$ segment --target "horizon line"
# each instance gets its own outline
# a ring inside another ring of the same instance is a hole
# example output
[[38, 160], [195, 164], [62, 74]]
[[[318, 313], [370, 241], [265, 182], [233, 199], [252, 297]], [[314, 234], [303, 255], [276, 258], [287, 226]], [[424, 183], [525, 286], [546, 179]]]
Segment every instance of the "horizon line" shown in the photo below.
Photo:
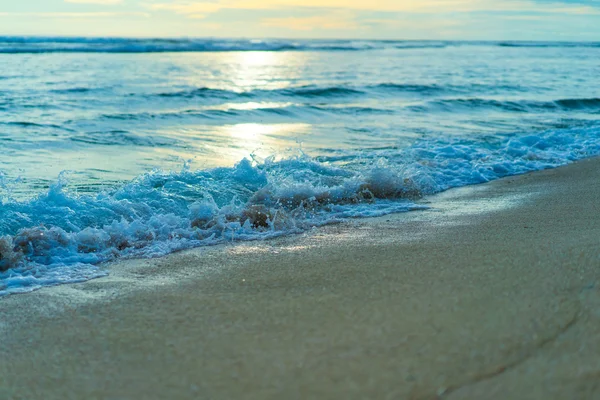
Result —
[[514, 39], [401, 39], [379, 38], [335, 38], [287, 37], [257, 37], [247, 36], [243, 37], [223, 36], [140, 36], [106, 35], [91, 35], [87, 36], [77, 35], [41, 35], [37, 34], [33, 35], [29, 34], [0, 34], [0, 38], [29, 38], [52, 39], [109, 39], [150, 40], [251, 40], [286, 40], [291, 41], [296, 40], [319, 41], [358, 41], [381, 42], [447, 42], [480, 43], [497, 43], [495, 42], [522, 43], [600, 43], [600, 39], [596, 40], [550, 40], [546, 39], [542, 40]]

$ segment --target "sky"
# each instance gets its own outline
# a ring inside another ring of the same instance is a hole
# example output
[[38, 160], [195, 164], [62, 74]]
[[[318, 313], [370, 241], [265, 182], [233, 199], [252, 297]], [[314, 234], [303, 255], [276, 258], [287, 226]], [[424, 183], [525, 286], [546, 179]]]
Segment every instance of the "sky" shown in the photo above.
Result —
[[404, 39], [411, 40], [545, 40], [568, 41], [600, 41], [600, 0], [169, 0], [0, 0], [0, 35], [85, 36], [168, 37], [306, 38]]

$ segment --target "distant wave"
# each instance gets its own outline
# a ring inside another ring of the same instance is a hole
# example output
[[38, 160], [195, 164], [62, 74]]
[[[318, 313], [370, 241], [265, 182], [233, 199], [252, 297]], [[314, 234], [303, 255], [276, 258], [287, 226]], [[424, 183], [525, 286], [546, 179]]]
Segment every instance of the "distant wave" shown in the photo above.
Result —
[[83, 134], [74, 135], [69, 137], [70, 141], [90, 144], [103, 145], [132, 145], [141, 147], [145, 146], [154, 147], [164, 147], [177, 145], [176, 140], [162, 135], [157, 134], [150, 136], [145, 136], [122, 130], [112, 130], [110, 131], [103, 131], [87, 132]]
[[49, 92], [59, 94], [70, 94], [83, 93], [87, 93], [92, 91], [95, 89], [83, 87], [73, 87], [75, 88], [55, 89], [49, 90]]
[[236, 40], [214, 39], [143, 39], [121, 38], [74, 38], [22, 37], [0, 37], [0, 53], [12, 54], [25, 53], [51, 53], [55, 52], [70, 53], [146, 53], [169, 52], [217, 52], [240, 51], [350, 51], [367, 50], [384, 47], [382, 43], [365, 41], [296, 41], [274, 40]]
[[392, 114], [395, 112], [392, 110], [382, 108], [358, 106], [308, 106], [309, 109], [318, 111], [348, 115], [378, 114]]
[[282, 118], [288, 119], [292, 118], [295, 119], [300, 117], [309, 118], [325, 114], [344, 115], [387, 114], [393, 113], [393, 110], [371, 107], [347, 106], [343, 105], [337, 106], [312, 105], [304, 104], [283, 104], [280, 106], [273, 106], [268, 104], [263, 107], [258, 107], [253, 109], [221, 108], [190, 109], [178, 111], [158, 112], [115, 113], [102, 115], [101, 119], [111, 120], [130, 121], [184, 119], [216, 120], [239, 121], [259, 120], [262, 121], [267, 118], [278, 120]]
[[168, 52], [217, 52], [240, 51], [361, 51], [383, 49], [398, 49], [402, 50], [421, 49], [441, 49], [454, 46], [467, 46], [471, 45], [482, 46], [517, 47], [600, 47], [600, 42], [506, 42], [416, 41], [355, 40], [293, 40], [203, 39], [183, 38], [174, 39], [104, 38], [65, 37], [0, 37], [0, 54], [41, 53], [145, 53]]
[[[258, 103], [255, 108], [246, 109], [238, 108], [233, 104], [228, 108], [207, 106], [195, 109], [185, 109], [177, 111], [155, 112], [145, 111], [130, 113], [119, 113], [103, 114], [102, 119], [126, 121], [131, 120], [162, 120], [192, 118], [211, 120], [229, 119], [234, 120], [259, 119], [271, 117], [306, 118], [317, 116], [322, 113], [341, 116], [348, 115], [386, 115], [393, 114], [399, 111], [390, 108], [362, 106], [343, 104], [278, 103]], [[553, 101], [527, 101], [521, 100], [507, 101], [479, 98], [459, 98], [457, 99], [445, 99], [430, 101], [409, 105], [405, 108], [414, 112], [424, 113], [429, 112], [455, 112], [496, 110], [494, 111], [517, 113], [567, 111], [584, 111], [593, 113], [600, 112], [600, 98], [560, 99]]]
[[153, 94], [147, 96], [154, 96], [170, 98], [183, 98], [187, 99], [194, 98], [222, 98], [226, 99], [236, 97], [241, 97], [243, 96], [248, 97], [252, 94], [248, 92], [238, 92], [226, 90], [216, 89], [205, 87], [169, 92], [164, 92]]
[[[432, 84], [419, 84], [383, 83], [374, 85], [360, 86], [322, 86], [310, 85], [269, 90], [259, 89], [243, 92], [204, 87], [194, 88], [168, 92], [145, 94], [145, 96], [155, 97], [178, 98], [188, 99], [193, 98], [218, 98], [223, 99], [246, 98], [261, 98], [265, 99], [277, 97], [326, 98], [356, 96], [371, 94], [383, 94], [387, 93], [396, 95], [400, 93], [427, 95], [433, 95], [447, 93], [452, 93], [467, 92], [470, 88], [448, 87]], [[490, 87], [487, 89], [495, 89], [495, 87]]]
[[581, 98], [577, 99], [565, 99], [557, 100], [553, 102], [554, 105], [565, 109], [586, 109], [590, 108], [594, 109], [596, 108], [600, 108], [600, 98]]
[[399, 49], [416, 49], [431, 48], [433, 49], [444, 48], [457, 43], [458, 42], [419, 42], [405, 41], [403, 42], [395, 42], [394, 48]]
[[280, 89], [268, 90], [261, 89], [243, 92], [203, 87], [171, 92], [164, 92], [148, 95], [153, 96], [175, 98], [221, 98], [225, 99], [240, 98], [253, 98], [270, 96], [303, 97], [332, 97], [364, 94], [364, 91], [348, 87], [322, 87], [311, 85], [294, 87]]
[[359, 86], [352, 85], [344, 86], [324, 86], [310, 85], [272, 89], [256, 89], [248, 91], [237, 91], [205, 87], [192, 88], [174, 91], [144, 94], [144, 96], [151, 97], [180, 98], [184, 99], [199, 98], [208, 99], [212, 98], [229, 100], [234, 99], [260, 99], [264, 100], [278, 98], [332, 98], [362, 96], [376, 97], [390, 95], [396, 96], [401, 94], [427, 96], [453, 95], [477, 92], [491, 93], [512, 92], [528, 92], [533, 88], [527, 88], [503, 85], [487, 85], [483, 84], [471, 85], [449, 85], [445, 86], [436, 84], [400, 83], [384, 83]]
[[600, 98], [582, 98], [560, 99], [549, 101], [509, 100], [504, 101], [492, 99], [474, 98], [458, 98], [454, 99], [445, 99], [432, 101], [417, 105], [409, 106], [414, 111], [427, 111], [431, 110], [440, 111], [454, 111], [459, 108], [463, 109], [468, 108], [475, 110], [484, 109], [494, 109], [502, 111], [517, 112], [524, 113], [534, 111], [573, 111], [582, 110], [591, 111], [600, 110]]
[[37, 123], [28, 121], [11, 121], [9, 122], [0, 122], [0, 125], [12, 126], [16, 126], [21, 128], [42, 129], [55, 129], [69, 131], [73, 131], [68, 128], [62, 125], [50, 124]]
[[[235, 121], [310, 118], [328, 115], [339, 116], [364, 115], [387, 115], [400, 113], [404, 110], [420, 113], [469, 112], [495, 111], [514, 113], [526, 113], [583, 111], [593, 114], [600, 113], [600, 98], [568, 98], [545, 101], [523, 100], [502, 100], [478, 97], [468, 98], [435, 98], [429, 101], [411, 102], [398, 109], [382, 106], [366, 106], [354, 101], [354, 97], [362, 95], [369, 96], [368, 90], [402, 90], [408, 93], [419, 93], [427, 98], [445, 90], [452, 94], [451, 90], [434, 86], [405, 85], [387, 86], [383, 88], [379, 85], [357, 89], [333, 87], [329, 88], [302, 87], [269, 91], [253, 91], [241, 93], [217, 89], [201, 88], [183, 91], [153, 94], [153, 96], [188, 99], [193, 97], [226, 99], [232, 102], [223, 104], [201, 104], [190, 109], [188, 101], [183, 102], [181, 108], [172, 107], [167, 110], [141, 110], [129, 112], [112, 112], [99, 115], [100, 119], [124, 121], [159, 121], [196, 119], [209, 121], [220, 120]], [[24, 121], [0, 122], [5, 125], [13, 125], [25, 128], [42, 128], [67, 129], [65, 126], [42, 124]], [[351, 102], [343, 100], [347, 95]], [[319, 101], [311, 101], [314, 97]]]
[[363, 94], [364, 92], [360, 90], [354, 89], [347, 87], [323, 87], [325, 88], [310, 86], [304, 86], [295, 88], [285, 89], [281, 92], [284, 94], [289, 94], [295, 96], [316, 97], [320, 97], [341, 96]]
[[459, 89], [455, 87], [442, 86], [434, 84], [409, 84], [387, 83], [381, 83], [370, 88], [381, 91], [387, 91], [396, 93], [399, 92], [404, 92], [424, 94], [437, 94], [457, 91]]
[[512, 42], [500, 42], [496, 43], [497, 46], [502, 47], [529, 48], [541, 47], [539, 48], [557, 47], [577, 48], [581, 47], [600, 48], [600, 42], [529, 42], [516, 41]]

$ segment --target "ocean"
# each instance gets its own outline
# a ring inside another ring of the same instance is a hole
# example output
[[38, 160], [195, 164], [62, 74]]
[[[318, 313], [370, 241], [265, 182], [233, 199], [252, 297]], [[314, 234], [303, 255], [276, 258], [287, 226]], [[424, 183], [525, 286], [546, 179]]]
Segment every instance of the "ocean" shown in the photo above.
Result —
[[177, 250], [234, 241], [262, 239], [303, 232], [311, 228], [352, 218], [377, 216], [426, 208], [421, 199], [453, 187], [483, 183], [506, 176], [550, 168], [600, 154], [600, 43], [375, 41], [67, 38], [0, 37], [0, 295], [29, 291], [48, 285], [88, 280], [108, 273], [100, 264], [123, 258], [161, 256]]

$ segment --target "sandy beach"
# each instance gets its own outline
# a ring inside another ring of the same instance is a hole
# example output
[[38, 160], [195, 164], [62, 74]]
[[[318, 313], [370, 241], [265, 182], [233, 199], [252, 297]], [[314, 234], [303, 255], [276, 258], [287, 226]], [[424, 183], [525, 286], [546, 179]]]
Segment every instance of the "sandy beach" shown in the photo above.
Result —
[[600, 399], [600, 159], [589, 159], [564, 167], [449, 191], [423, 201], [432, 209], [334, 225], [301, 235], [262, 242], [247, 242], [192, 250], [153, 260], [135, 260], [109, 265], [109, 277], [0, 298], [0, 399], [533, 399]]

